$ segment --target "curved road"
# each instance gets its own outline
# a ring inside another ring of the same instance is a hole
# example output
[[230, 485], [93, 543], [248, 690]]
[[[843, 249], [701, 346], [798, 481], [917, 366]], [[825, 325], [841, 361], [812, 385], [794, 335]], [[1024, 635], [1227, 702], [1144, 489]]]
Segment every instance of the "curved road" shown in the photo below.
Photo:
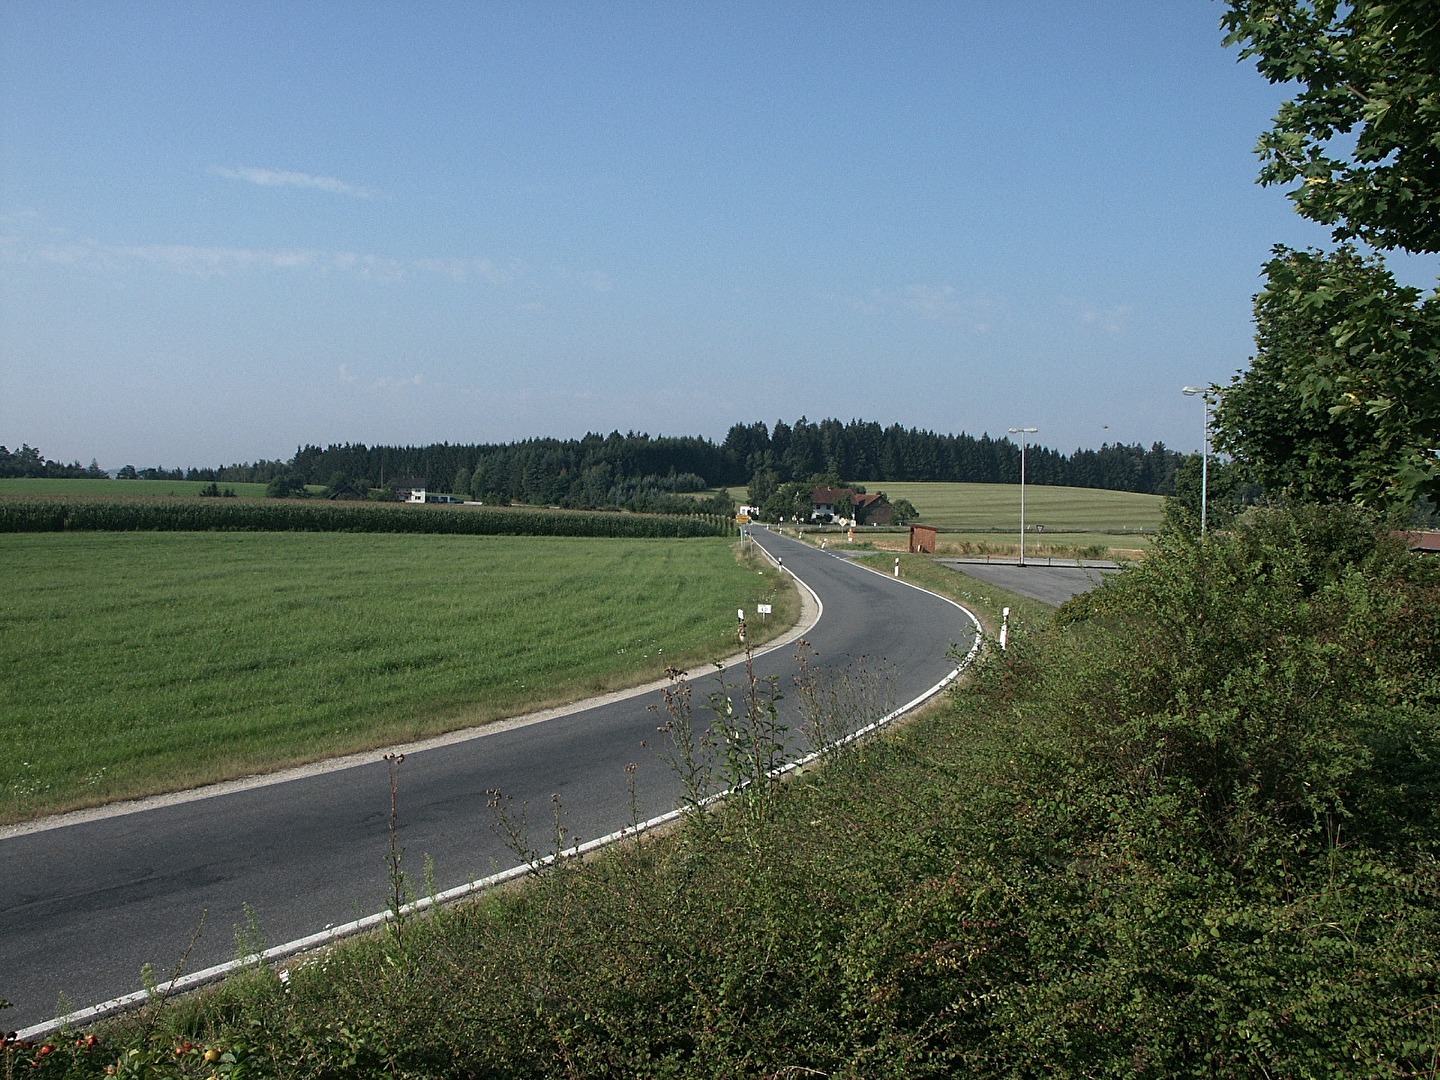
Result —
[[[248, 904], [270, 945], [295, 940], [386, 908], [390, 792], [388, 770], [378, 751], [318, 773], [151, 804], [85, 820], [59, 819], [0, 831], [0, 996], [15, 1003], [0, 1016], [6, 1030], [41, 1024], [58, 1013], [61, 993], [77, 1009], [141, 990], [141, 967], [149, 963], [160, 981], [169, 977], [205, 917], [185, 965], [190, 972], [228, 961], [236, 955], [235, 928], [245, 926]], [[480, 729], [471, 737], [409, 754], [399, 769], [400, 843], [411, 879], [418, 884], [426, 855], [432, 859], [439, 891], [512, 867], [518, 861], [496, 835], [486, 792], [497, 787], [529, 810], [534, 842], [542, 848], [552, 831], [551, 796], [559, 795], [567, 833], [593, 839], [624, 827], [633, 821], [625, 766], [634, 762], [641, 820], [675, 808], [680, 782], [657, 756], [658, 693], [653, 690], [522, 726]], [[757, 529], [756, 542], [811, 588], [823, 604], [823, 616], [805, 635], [816, 652], [816, 668], [843, 667], [862, 657], [893, 672], [894, 703], [910, 702], [940, 684], [955, 668], [946, 655], [957, 644], [967, 651], [975, 633], [968, 615], [950, 602], [791, 540]], [[792, 648], [780, 648], [756, 658], [759, 674], [777, 676], [788, 693], [795, 668]], [[697, 713], [714, 676], [695, 672]], [[793, 692], [781, 708], [792, 728], [798, 727]]]

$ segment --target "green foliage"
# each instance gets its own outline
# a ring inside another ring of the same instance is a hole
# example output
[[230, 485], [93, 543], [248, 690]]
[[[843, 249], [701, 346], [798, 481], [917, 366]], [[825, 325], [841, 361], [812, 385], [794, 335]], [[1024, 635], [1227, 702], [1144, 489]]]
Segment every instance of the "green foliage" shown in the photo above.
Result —
[[654, 515], [395, 505], [286, 502], [160, 500], [0, 499], [0, 532], [77, 530], [82, 531], [278, 531], [424, 533], [460, 535], [577, 536], [651, 538], [730, 535], [734, 527], [722, 517]]
[[920, 513], [909, 499], [898, 497], [891, 503], [892, 521], [895, 525], [905, 525], [920, 520]]
[[809, 520], [813, 505], [812, 498], [815, 485], [808, 481], [788, 481], [779, 485], [767, 500], [760, 506], [762, 518], [767, 521], [805, 522]]
[[1250, 370], [1229, 386], [1217, 415], [1220, 447], [1232, 450], [1249, 476], [1268, 490], [1308, 499], [1351, 499], [1370, 505], [1413, 506], [1440, 493], [1440, 296], [1398, 286], [1379, 258], [1363, 259], [1348, 242], [1358, 239], [1381, 250], [1440, 251], [1440, 29], [1431, 4], [1413, 0], [1231, 0], [1223, 21], [1229, 36], [1272, 82], [1300, 84], [1299, 92], [1281, 108], [1259, 146], [1262, 184], [1299, 183], [1289, 194], [1301, 215], [1331, 227], [1341, 246], [1331, 254], [1280, 249], [1266, 267], [1267, 286], [1256, 301], [1258, 353]]
[[305, 485], [302, 479], [293, 473], [287, 473], [271, 478], [266, 487], [266, 497], [273, 498], [303, 497], [307, 494]]
[[747, 505], [761, 507], [776, 493], [780, 484], [780, 475], [774, 468], [763, 468], [756, 471], [752, 477], [747, 489]]
[[37, 478], [109, 479], [107, 475], [93, 459], [89, 467], [82, 467], [78, 460], [67, 465], [58, 461], [48, 460], [35, 448], [23, 443], [19, 449], [12, 451], [0, 444], [0, 478], [24, 477]]
[[[1127, 1057], [1151, 1074], [1408, 1075], [1433, 1068], [1435, 1028], [1424, 1016], [1436, 1001], [1440, 819], [1437, 814], [1440, 595], [1435, 570], [1404, 554], [1397, 542], [1351, 510], [1314, 508], [1252, 513], [1204, 545], [1173, 535], [1162, 540], [1143, 564], [1060, 612], [1067, 636], [1016, 671], [994, 672], [987, 693], [1020, 701], [1026, 728], [1049, 730], [1026, 743], [1011, 810], [1034, 824], [1006, 832], [1004, 844], [1055, 866], [1056, 880], [1023, 891], [1076, 917], [1049, 924], [1016, 1036], [1041, 1038], [1078, 1072], [1120, 1073]], [[1030, 679], [1044, 686], [1039, 698], [1023, 691]]]
[[[744, 474], [752, 477], [749, 504], [762, 506], [781, 482], [806, 480], [838, 487], [844, 477], [865, 477], [887, 482], [922, 482], [1012, 483], [1018, 481], [1020, 455], [1018, 446], [1007, 439], [941, 434], [927, 430], [855, 420], [843, 424], [832, 418], [813, 423], [802, 417], [791, 426], [779, 421], [770, 432], [763, 423], [733, 426], [723, 448], [745, 464]], [[1141, 446], [1106, 445], [1097, 450], [1079, 450], [1068, 456], [1047, 448], [1032, 445], [1027, 454], [1027, 482], [1166, 494], [1180, 456], [1157, 442], [1147, 450]]]
[[1415, 252], [1440, 252], [1440, 27], [1427, 0], [1359, 0], [1343, 4], [1333, 0], [1231, 0], [1222, 23], [1229, 32], [1226, 44], [1242, 44], [1242, 57], [1254, 57], [1261, 74], [1274, 83], [1301, 83], [1304, 89], [1282, 106], [1259, 146], [1262, 184], [1298, 184], [1289, 194], [1300, 214], [1333, 228], [1336, 240], [1360, 239], [1381, 249], [1401, 248]]
[[1330, 254], [1279, 248], [1266, 267], [1267, 286], [1255, 299], [1257, 353], [1248, 371], [1237, 375], [1221, 395], [1215, 416], [1215, 444], [1219, 451], [1233, 455], [1244, 476], [1269, 492], [1309, 500], [1354, 500], [1365, 504], [1413, 506], [1421, 496], [1440, 497], [1440, 297], [1421, 298], [1418, 290], [1400, 286], [1377, 259], [1366, 259], [1346, 246]]
[[1260, 490], [1257, 485], [1242, 480], [1240, 466], [1234, 461], [1212, 456], [1207, 467], [1199, 453], [1189, 457], [1177, 473], [1174, 495], [1165, 499], [1163, 525], [1164, 530], [1195, 536], [1200, 532], [1202, 491], [1206, 504], [1206, 526], [1211, 529], [1222, 529], [1245, 507], [1258, 501]]
[[[1106, 623], [1106, 648], [1068, 680], [1067, 704], [1107, 766], [1118, 763], [1132, 793], [1147, 799], [1162, 790], [1201, 813], [1193, 842], [1218, 847], [1227, 866], [1270, 855], [1255, 844], [1264, 835], [1286, 843], [1325, 820], [1353, 814], [1351, 781], [1368, 768], [1374, 730], [1433, 724], [1413, 709], [1440, 702], [1440, 638], [1414, 651], [1416, 623], [1440, 625], [1433, 580], [1418, 591], [1410, 581], [1412, 563], [1397, 540], [1377, 539], [1375, 524], [1344, 510], [1304, 507], [1286, 512], [1256, 511], [1236, 523], [1225, 537], [1203, 545], [1182, 537], [1163, 538], [1141, 565], [1101, 588], [1088, 600], [1089, 619]], [[1414, 705], [1395, 705], [1418, 692]]]

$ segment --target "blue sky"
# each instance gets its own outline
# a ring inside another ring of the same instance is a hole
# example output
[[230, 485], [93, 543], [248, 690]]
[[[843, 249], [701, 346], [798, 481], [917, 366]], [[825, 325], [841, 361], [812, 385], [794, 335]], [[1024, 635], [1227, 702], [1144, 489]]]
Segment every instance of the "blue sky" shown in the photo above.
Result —
[[1257, 187], [1252, 147], [1284, 95], [1220, 45], [1222, 5], [1204, 0], [861, 2], [356, 3], [7, 1], [0, 8], [0, 443], [104, 465], [197, 465], [290, 456], [301, 443], [487, 442], [618, 429], [722, 438], [733, 422], [838, 416], [975, 434], [1035, 425], [1039, 442], [1065, 451], [1117, 441], [1199, 449], [1201, 412], [1182, 384], [1226, 380], [1252, 353], [1251, 298], [1271, 244], [1324, 244], [1326, 232], [1297, 218], [1281, 191]]

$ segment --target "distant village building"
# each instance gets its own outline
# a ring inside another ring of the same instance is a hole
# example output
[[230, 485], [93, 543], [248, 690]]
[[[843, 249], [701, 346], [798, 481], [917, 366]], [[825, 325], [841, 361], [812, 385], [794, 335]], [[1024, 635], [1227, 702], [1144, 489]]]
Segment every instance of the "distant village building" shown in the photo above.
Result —
[[[892, 525], [892, 508], [887, 498], [882, 494], [857, 494], [852, 488], [819, 486], [812, 491], [811, 521], [828, 522], [838, 520], [842, 523], [849, 521], [855, 524]], [[849, 505], [849, 518], [837, 511], [844, 510], [847, 501]]]
[[407, 495], [405, 501], [412, 504], [461, 504], [463, 500], [447, 494], [429, 493], [425, 488], [416, 488], [410, 490]]
[[853, 516], [858, 524], [889, 525], [893, 523], [892, 508], [887, 498], [882, 494], [860, 494], [852, 497]]
[[366, 491], [353, 481], [346, 480], [337, 487], [332, 486], [326, 497], [332, 500], [362, 500], [367, 498]]
[[846, 498], [852, 498], [854, 493], [851, 489], [821, 486], [814, 489], [812, 493], [812, 504], [810, 516], [812, 521], [829, 521], [837, 515], [837, 508]]

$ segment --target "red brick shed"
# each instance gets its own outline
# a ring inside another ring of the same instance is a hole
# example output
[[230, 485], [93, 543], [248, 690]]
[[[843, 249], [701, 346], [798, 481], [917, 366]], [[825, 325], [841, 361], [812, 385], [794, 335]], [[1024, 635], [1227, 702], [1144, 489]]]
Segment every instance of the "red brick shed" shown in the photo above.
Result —
[[911, 524], [910, 528], [909, 553], [918, 553], [935, 554], [938, 535], [938, 528], [919, 524]]

